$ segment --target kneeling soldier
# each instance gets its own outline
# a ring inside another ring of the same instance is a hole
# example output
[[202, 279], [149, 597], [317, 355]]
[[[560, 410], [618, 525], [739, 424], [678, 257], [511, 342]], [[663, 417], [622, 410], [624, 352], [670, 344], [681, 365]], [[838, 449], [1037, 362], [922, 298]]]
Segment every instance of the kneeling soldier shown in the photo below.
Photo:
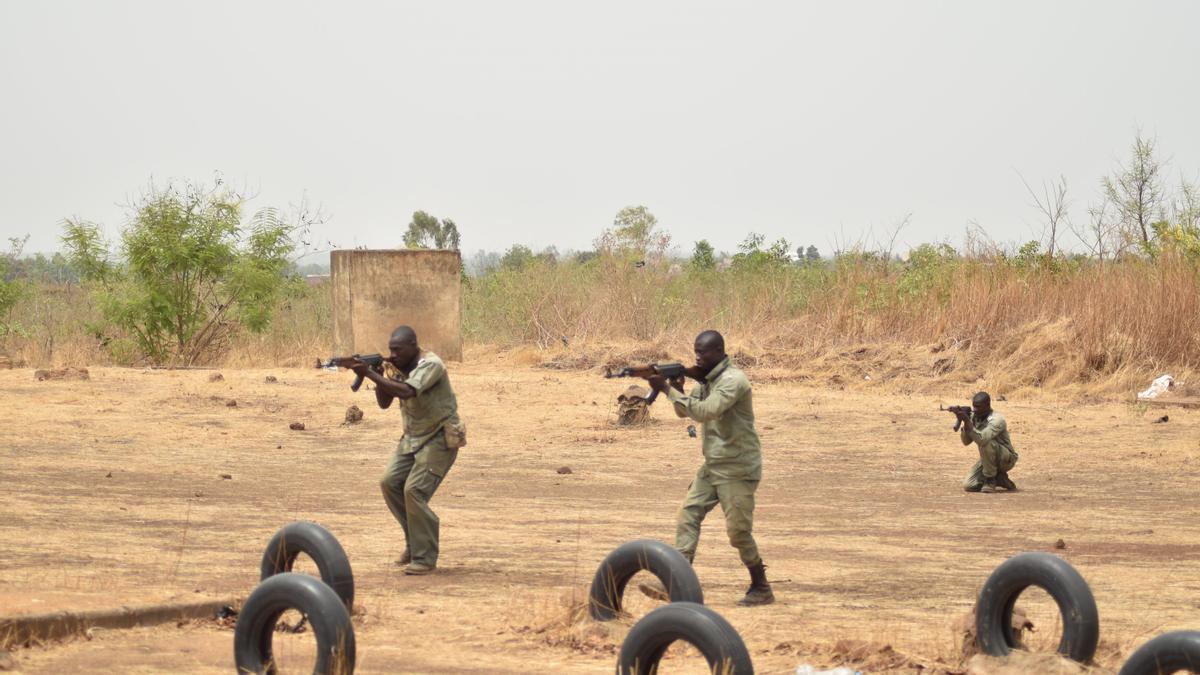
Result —
[[1000, 489], [1016, 492], [1017, 486], [1008, 478], [1008, 472], [1012, 470], [1018, 459], [1018, 455], [1013, 448], [1004, 417], [992, 410], [990, 397], [987, 392], [979, 392], [972, 398], [972, 409], [970, 415], [961, 415], [960, 440], [964, 446], [973, 442], [977, 444], [980, 458], [963, 484], [963, 490], [971, 492], [993, 493]]

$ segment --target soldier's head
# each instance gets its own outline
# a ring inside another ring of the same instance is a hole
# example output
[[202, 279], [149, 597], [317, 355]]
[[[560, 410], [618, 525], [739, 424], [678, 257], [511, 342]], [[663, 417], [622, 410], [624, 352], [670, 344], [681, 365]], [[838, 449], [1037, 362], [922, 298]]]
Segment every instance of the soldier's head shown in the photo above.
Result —
[[420, 352], [415, 331], [407, 325], [401, 325], [394, 330], [389, 339], [390, 361], [400, 369], [412, 362]]
[[986, 392], [981, 391], [975, 394], [972, 399], [972, 404], [973, 414], [977, 417], [986, 417], [991, 411], [991, 402], [990, 395]]
[[715, 330], [706, 330], [698, 335], [695, 340], [694, 347], [696, 358], [696, 365], [706, 374], [719, 365], [726, 355], [723, 336]]

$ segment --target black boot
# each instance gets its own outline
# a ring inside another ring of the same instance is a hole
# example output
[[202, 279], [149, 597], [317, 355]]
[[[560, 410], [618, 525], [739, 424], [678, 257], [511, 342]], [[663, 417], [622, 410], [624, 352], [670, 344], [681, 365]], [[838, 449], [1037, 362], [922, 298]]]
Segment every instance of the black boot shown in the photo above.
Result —
[[996, 483], [997, 487], [1002, 488], [1010, 492], [1014, 492], [1017, 491], [1017, 487], [1009, 477], [1006, 472], [998, 472], [996, 479]]
[[773, 603], [775, 599], [765, 574], [765, 565], [761, 560], [756, 564], [748, 567], [751, 578], [751, 584], [746, 594], [737, 604], [741, 606], [759, 606]]

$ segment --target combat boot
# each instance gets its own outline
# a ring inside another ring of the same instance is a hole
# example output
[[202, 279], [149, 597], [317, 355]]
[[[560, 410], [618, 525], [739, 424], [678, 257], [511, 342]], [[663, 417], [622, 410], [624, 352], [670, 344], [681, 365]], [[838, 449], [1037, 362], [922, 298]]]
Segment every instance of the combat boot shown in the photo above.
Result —
[[982, 493], [995, 493], [997, 488], [997, 481], [996, 477], [986, 477], [983, 485], [980, 491]]
[[1016, 492], [1018, 489], [1014, 482], [1009, 478], [1006, 472], [998, 472], [996, 479], [996, 486], [1010, 492]]
[[404, 552], [396, 562], [397, 565], [401, 566], [405, 566], [411, 563], [412, 561], [411, 551], [407, 549]]
[[417, 576], [430, 574], [435, 571], [436, 567], [435, 565], [429, 565], [417, 562], [410, 562], [403, 570], [404, 574]]
[[765, 575], [765, 565], [761, 560], [756, 564], [748, 567], [751, 577], [751, 584], [746, 594], [737, 604], [741, 606], [755, 606], [771, 604], [776, 599]]

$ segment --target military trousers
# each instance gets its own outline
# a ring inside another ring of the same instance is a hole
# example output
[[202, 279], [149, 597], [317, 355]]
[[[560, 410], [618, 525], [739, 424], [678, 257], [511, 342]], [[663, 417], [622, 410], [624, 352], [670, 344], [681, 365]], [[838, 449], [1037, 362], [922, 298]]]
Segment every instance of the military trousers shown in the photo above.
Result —
[[980, 460], [975, 463], [970, 473], [963, 483], [963, 489], [967, 491], [978, 491], [983, 485], [986, 479], [994, 479], [998, 472], [1008, 472], [1015, 466], [1019, 454], [995, 443], [991, 443], [986, 449], [980, 448], [979, 452]]
[[400, 448], [394, 453], [380, 482], [382, 493], [389, 509], [403, 529], [407, 548], [414, 563], [435, 566], [439, 555], [439, 518], [429, 506], [429, 502], [457, 458], [458, 449], [447, 449], [444, 435], [439, 433], [415, 452], [402, 453]]
[[726, 532], [731, 545], [737, 549], [742, 562], [748, 566], [758, 564], [761, 560], [756, 543], [752, 535], [754, 504], [754, 497], [759, 481], [730, 481], [720, 480], [714, 483], [706, 466], [701, 466], [678, 513], [675, 548], [690, 560], [694, 557], [699, 540], [701, 524], [705, 517], [719, 503], [725, 518]]

